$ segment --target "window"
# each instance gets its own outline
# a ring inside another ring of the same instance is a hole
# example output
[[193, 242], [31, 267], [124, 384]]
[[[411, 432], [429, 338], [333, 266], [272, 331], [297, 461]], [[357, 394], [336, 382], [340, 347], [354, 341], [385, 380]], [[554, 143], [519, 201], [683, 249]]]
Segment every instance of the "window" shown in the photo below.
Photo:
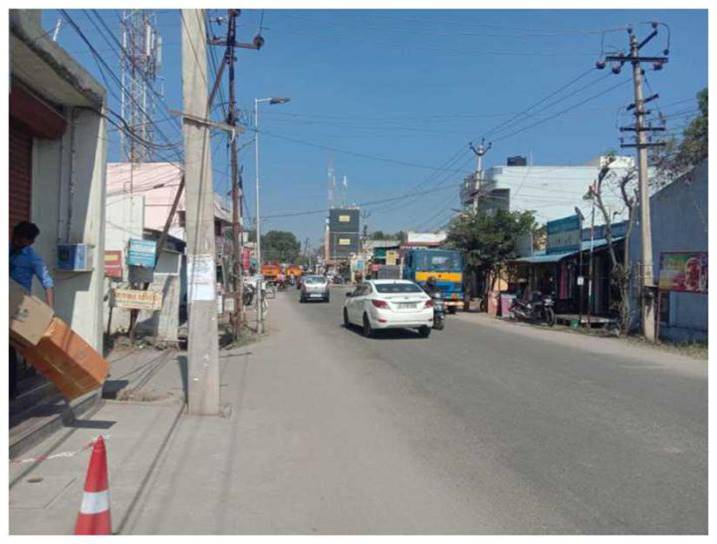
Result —
[[422, 290], [418, 285], [411, 283], [389, 283], [387, 284], [375, 284], [375, 287], [378, 293], [390, 294], [403, 293], [415, 293], [422, 292]]

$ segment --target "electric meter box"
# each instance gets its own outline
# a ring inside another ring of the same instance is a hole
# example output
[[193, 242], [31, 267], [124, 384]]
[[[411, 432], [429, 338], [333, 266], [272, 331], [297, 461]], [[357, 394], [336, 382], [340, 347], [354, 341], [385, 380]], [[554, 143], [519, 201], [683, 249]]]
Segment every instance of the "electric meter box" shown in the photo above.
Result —
[[87, 244], [61, 244], [57, 246], [57, 270], [81, 272], [89, 272], [93, 270], [93, 260], [94, 246]]

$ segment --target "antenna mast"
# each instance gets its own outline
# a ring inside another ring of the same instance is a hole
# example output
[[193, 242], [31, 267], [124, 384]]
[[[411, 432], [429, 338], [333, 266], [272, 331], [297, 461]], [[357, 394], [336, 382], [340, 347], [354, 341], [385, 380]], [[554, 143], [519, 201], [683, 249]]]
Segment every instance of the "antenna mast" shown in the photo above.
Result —
[[[124, 51], [120, 62], [121, 78], [121, 115], [128, 125], [130, 130], [142, 140], [150, 143], [154, 141], [152, 122], [156, 112], [156, 94], [162, 93], [154, 88], [162, 64], [162, 39], [157, 29], [155, 10], [124, 10], [121, 19], [122, 44]], [[128, 137], [121, 132], [121, 148], [123, 157], [127, 162], [140, 163], [152, 160], [152, 153], [148, 146], [138, 142], [136, 138]]]

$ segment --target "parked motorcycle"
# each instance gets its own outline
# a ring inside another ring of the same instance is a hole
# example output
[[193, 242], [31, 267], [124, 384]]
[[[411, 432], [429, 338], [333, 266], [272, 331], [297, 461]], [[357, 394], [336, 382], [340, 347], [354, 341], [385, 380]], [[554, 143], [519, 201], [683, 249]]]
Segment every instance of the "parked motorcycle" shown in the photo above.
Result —
[[515, 299], [510, 307], [510, 311], [515, 318], [521, 320], [534, 323], [538, 322], [546, 324], [551, 327], [555, 325], [556, 321], [554, 307], [554, 298], [550, 295], [544, 295], [537, 291], [533, 292], [529, 300]]
[[445, 327], [445, 318], [446, 312], [445, 303], [441, 292], [437, 291], [430, 295], [433, 303], [434, 314], [433, 321], [433, 328], [437, 330], [443, 330]]
[[244, 282], [242, 296], [242, 301], [244, 306], [250, 306], [252, 303], [255, 295], [256, 289], [253, 284], [245, 283]]

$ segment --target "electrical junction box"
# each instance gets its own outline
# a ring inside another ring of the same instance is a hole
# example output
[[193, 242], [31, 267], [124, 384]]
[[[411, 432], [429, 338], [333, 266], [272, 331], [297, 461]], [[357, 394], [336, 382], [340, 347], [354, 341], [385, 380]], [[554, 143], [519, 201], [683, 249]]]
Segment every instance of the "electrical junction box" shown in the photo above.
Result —
[[94, 246], [87, 244], [61, 244], [57, 246], [57, 270], [81, 272], [89, 272], [93, 270], [93, 260]]

